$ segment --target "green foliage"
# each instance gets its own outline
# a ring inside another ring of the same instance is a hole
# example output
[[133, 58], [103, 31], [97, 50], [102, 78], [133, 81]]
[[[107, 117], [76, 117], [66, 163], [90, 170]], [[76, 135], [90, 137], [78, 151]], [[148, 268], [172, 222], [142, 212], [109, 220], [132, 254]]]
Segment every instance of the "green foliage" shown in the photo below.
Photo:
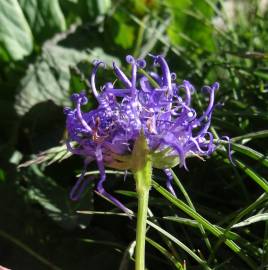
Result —
[[168, 28], [167, 32], [169, 36], [170, 40], [173, 45], [192, 46], [196, 47], [201, 51], [212, 51], [215, 49], [215, 45], [213, 37], [213, 26], [211, 21], [214, 13], [211, 7], [204, 1], [198, 1], [192, 2], [191, 0], [175, 1], [170, 0], [166, 2], [168, 9], [171, 14], [171, 22]]
[[[266, 269], [268, 262], [268, 223], [267, 219], [268, 199], [267, 195], [268, 151], [267, 111], [268, 105], [268, 49], [268, 8], [260, 8], [261, 2], [256, 0], [234, 1], [233, 7], [227, 4], [231, 1], [197, 0], [106, 1], [86, 0], [1, 0], [0, 5], [0, 121], [1, 125], [0, 142], [0, 233], [1, 265], [14, 269], [101, 269], [132, 269], [135, 233], [135, 216], [133, 222], [94, 192], [94, 181], [99, 175], [93, 162], [86, 175], [93, 179], [79, 202], [69, 201], [69, 192], [82, 168], [82, 160], [66, 152], [63, 106], [72, 106], [69, 100], [70, 93], [86, 90], [89, 95], [89, 109], [95, 106], [88, 80], [94, 59], [101, 59], [107, 63], [107, 68], [97, 74], [97, 83], [99, 90], [103, 82], [115, 80], [109, 67], [114, 59], [120, 65], [127, 53], [143, 58], [149, 53], [166, 55], [171, 68], [177, 75], [177, 81], [190, 80], [196, 87], [194, 105], [200, 115], [208, 101], [206, 95], [201, 94], [200, 86], [218, 81], [221, 86], [215, 99], [224, 106], [215, 108], [212, 130], [215, 136], [226, 135], [230, 137], [233, 165], [227, 157], [229, 144], [221, 139], [215, 141], [219, 146], [217, 151], [206, 163], [195, 158], [187, 159], [188, 172], [180, 168], [174, 168], [174, 184], [178, 199], [174, 197], [164, 188], [165, 178], [160, 170], [163, 152], [157, 153], [152, 158], [157, 168], [153, 172], [153, 188], [150, 192], [147, 234], [147, 269]], [[117, 190], [129, 209], [136, 210], [136, 196], [132, 174], [128, 174], [124, 182], [122, 172], [108, 171], [109, 175], [105, 184], [110, 193]], [[166, 164], [177, 164], [178, 160], [168, 159]]]
[[120, 14], [118, 14], [115, 18], [117, 22], [117, 26], [118, 32], [116, 35], [115, 39], [115, 43], [121, 46], [125, 49], [128, 49], [132, 47], [133, 45], [135, 35], [134, 30], [135, 32], [135, 28], [128, 23], [126, 23], [126, 19]]
[[71, 230], [78, 226], [86, 227], [89, 224], [90, 218], [86, 217], [82, 217], [76, 213], [77, 210], [85, 208], [90, 209], [92, 206], [93, 201], [92, 198], [92, 192], [89, 192], [79, 203], [75, 203], [70, 200], [68, 194], [67, 190], [61, 187], [52, 179], [44, 175], [37, 166], [32, 166], [25, 175], [25, 179], [29, 179], [30, 181], [29, 185], [25, 191], [25, 195], [31, 203], [36, 203], [40, 204], [43, 208], [48, 216], [50, 218], [61, 226], [64, 230]]
[[3, 60], [7, 60], [10, 58], [14, 60], [19, 60], [26, 56], [30, 54], [33, 48], [33, 38], [31, 30], [27, 22], [19, 4], [17, 0], [10, 0], [8, 1], [1, 1], [0, 6], [0, 54]]
[[5, 174], [4, 170], [0, 169], [0, 182], [4, 182], [5, 180]]
[[20, 90], [16, 99], [15, 107], [18, 114], [22, 115], [35, 105], [48, 100], [52, 100], [55, 104], [64, 106], [70, 105], [69, 98], [69, 87], [70, 75], [69, 68], [76, 65], [82, 61], [89, 61], [90, 57], [84, 52], [51, 44], [49, 44], [43, 48], [42, 54], [38, 58], [34, 64], [29, 66], [24, 77], [21, 81]]
[[66, 30], [66, 25], [64, 15], [61, 10], [58, 0], [45, 0], [41, 1], [35, 0], [19, 0], [20, 5], [26, 17], [35, 39], [40, 42], [44, 41], [48, 38], [52, 37], [52, 35], [58, 32]]

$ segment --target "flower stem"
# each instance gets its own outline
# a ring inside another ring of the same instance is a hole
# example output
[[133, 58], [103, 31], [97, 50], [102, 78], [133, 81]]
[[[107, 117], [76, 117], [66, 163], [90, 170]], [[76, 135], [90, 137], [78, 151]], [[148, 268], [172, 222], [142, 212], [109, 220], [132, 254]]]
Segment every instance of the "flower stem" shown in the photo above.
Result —
[[138, 209], [137, 220], [136, 241], [136, 247], [135, 256], [136, 260], [135, 265], [135, 270], [144, 270], [145, 268], [145, 245], [146, 229], [147, 213], [148, 207], [149, 189], [145, 189], [143, 190], [138, 192]]
[[151, 187], [152, 171], [152, 162], [151, 157], [148, 150], [148, 146], [143, 131], [135, 142], [134, 147], [131, 158], [132, 158], [132, 170], [136, 184], [136, 190], [138, 198], [138, 206], [137, 221], [136, 238], [135, 261], [135, 270], [145, 270], [145, 249], [146, 225], [148, 208], [149, 192]]

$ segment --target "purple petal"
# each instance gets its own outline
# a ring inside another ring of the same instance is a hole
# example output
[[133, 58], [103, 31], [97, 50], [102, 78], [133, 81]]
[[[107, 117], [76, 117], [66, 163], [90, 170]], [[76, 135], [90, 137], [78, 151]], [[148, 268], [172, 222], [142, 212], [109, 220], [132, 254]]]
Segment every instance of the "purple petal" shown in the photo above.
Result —
[[128, 88], [131, 88], [132, 86], [132, 85], [128, 78], [127, 77], [119, 67], [114, 63], [113, 64], [114, 71], [119, 80]]
[[104, 64], [104, 63], [100, 61], [95, 61], [95, 63], [91, 76], [91, 83], [92, 91], [96, 99], [98, 99], [99, 94], [96, 88], [95, 81], [96, 74], [98, 69], [101, 64], [105, 65]]
[[97, 186], [97, 191], [103, 196], [107, 198], [111, 201], [118, 207], [127, 214], [130, 215], [132, 211], [130, 210], [126, 207], [118, 200], [115, 198], [104, 189], [103, 184], [105, 182], [106, 178], [105, 170], [102, 155], [101, 148], [99, 147], [97, 147], [96, 152], [96, 158], [98, 167], [100, 174], [100, 179]]
[[156, 56], [156, 60], [158, 64], [159, 63], [162, 70], [163, 76], [163, 82], [164, 84], [167, 88], [169, 95], [173, 92], [172, 91], [171, 76], [170, 71], [168, 65], [163, 56], [159, 55], [160, 56]]
[[70, 193], [70, 199], [76, 201], [76, 200], [80, 199], [81, 195], [83, 192], [88, 183], [89, 179], [84, 177], [87, 169], [88, 163], [89, 162], [85, 162], [83, 171], [82, 172], [79, 178], [76, 182], [76, 183], [72, 189]]
[[175, 192], [172, 186], [173, 178], [173, 177], [172, 173], [170, 169], [164, 169], [164, 171], [167, 177], [166, 185], [169, 190], [172, 194], [173, 196], [177, 197]]

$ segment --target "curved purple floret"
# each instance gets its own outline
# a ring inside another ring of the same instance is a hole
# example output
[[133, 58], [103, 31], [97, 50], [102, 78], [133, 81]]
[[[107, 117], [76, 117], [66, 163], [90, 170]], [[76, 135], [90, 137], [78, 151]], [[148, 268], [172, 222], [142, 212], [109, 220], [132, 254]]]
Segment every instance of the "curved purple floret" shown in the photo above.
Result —
[[[104, 189], [105, 178], [105, 166], [112, 166], [114, 155], [130, 155], [133, 148], [134, 143], [143, 130], [147, 143], [152, 154], [167, 149], [170, 156], [179, 156], [180, 166], [186, 168], [186, 159], [191, 156], [208, 156], [215, 150], [214, 137], [209, 130], [212, 114], [215, 107], [215, 93], [220, 85], [216, 82], [211, 86], [204, 86], [202, 91], [208, 93], [209, 97], [208, 105], [201, 116], [198, 116], [191, 103], [192, 96], [195, 90], [191, 83], [185, 80], [180, 84], [176, 84], [176, 74], [171, 72], [169, 66], [162, 55], [152, 56], [155, 65], [159, 66], [160, 74], [149, 70], [146, 75], [139, 71], [147, 66], [144, 59], [136, 59], [128, 54], [126, 58], [127, 63], [131, 65], [131, 76], [129, 76], [113, 62], [113, 71], [121, 87], [117, 87], [117, 83], [107, 82], [98, 92], [95, 81], [97, 70], [104, 63], [96, 60], [91, 77], [91, 85], [93, 93], [98, 102], [98, 108], [85, 112], [81, 109], [88, 101], [85, 93], [75, 94], [71, 98], [75, 105], [75, 109], [65, 108], [67, 119], [66, 125], [69, 137], [67, 143], [68, 150], [74, 154], [81, 155], [88, 161], [96, 160], [100, 174], [100, 178], [97, 188], [98, 192], [113, 202], [124, 211], [130, 213], [127, 208]], [[84, 187], [83, 177], [86, 167], [70, 195], [76, 200]], [[172, 175], [163, 158], [163, 169], [167, 176], [167, 187], [174, 196], [176, 196], [171, 184], [172, 180]]]

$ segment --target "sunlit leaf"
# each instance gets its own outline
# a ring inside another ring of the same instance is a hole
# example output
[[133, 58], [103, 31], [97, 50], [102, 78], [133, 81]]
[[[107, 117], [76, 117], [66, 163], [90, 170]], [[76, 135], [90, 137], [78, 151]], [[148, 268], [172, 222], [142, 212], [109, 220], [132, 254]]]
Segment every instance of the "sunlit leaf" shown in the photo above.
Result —
[[171, 1], [166, 1], [166, 5], [168, 6], [172, 16], [172, 20], [168, 29], [168, 33], [171, 43], [175, 45], [182, 45], [186, 46], [193, 45], [197, 48], [201, 50], [213, 50], [215, 46], [212, 34], [213, 28], [207, 22], [211, 20], [213, 13], [212, 8], [203, 1], [196, 1], [194, 2], [189, 0], [177, 1]]
[[268, 221], [268, 213], [261, 213], [263, 214], [258, 214], [250, 217], [247, 219], [243, 221], [233, 225], [232, 228], [237, 228], [247, 226], [253, 224], [257, 222], [264, 221]]
[[117, 36], [116, 34], [115, 41], [116, 43], [121, 46], [125, 49], [131, 48], [133, 44], [134, 40], [134, 27], [130, 25], [128, 25], [123, 22], [122, 22], [117, 26], [119, 26]]
[[83, 61], [87, 61], [91, 62], [96, 59], [101, 58], [109, 61], [109, 56], [105, 55], [101, 49], [97, 48], [87, 53], [84, 51], [80, 51], [73, 49], [50, 44], [49, 44], [43, 48], [42, 54], [34, 64], [29, 66], [25, 76], [21, 82], [19, 92], [16, 98], [15, 108], [18, 114], [22, 115], [28, 111], [33, 106], [39, 103], [50, 100], [54, 102], [56, 105], [65, 106], [70, 106], [71, 104], [69, 97], [70, 95], [69, 90], [71, 74], [70, 73], [70, 67], [74, 66]]
[[43, 1], [35, 0], [19, 0], [19, 2], [30, 26], [35, 38], [39, 41], [42, 41], [50, 37], [55, 33], [60, 31], [64, 31], [66, 28], [65, 19], [60, 7], [58, 0], [41, 0]]
[[39, 164], [44, 163], [48, 165], [50, 165], [56, 162], [60, 162], [68, 158], [72, 155], [71, 153], [67, 151], [67, 149], [66, 145], [61, 145], [63, 146], [57, 146], [44, 151], [40, 153], [35, 157], [32, 159], [22, 163], [18, 166], [20, 168], [27, 167], [34, 164]]
[[33, 39], [31, 30], [26, 20], [17, 0], [4, 0], [0, 2], [0, 55], [7, 56], [5, 53], [7, 53], [11, 59], [15, 60], [19, 60], [30, 54], [32, 50], [33, 46]]

